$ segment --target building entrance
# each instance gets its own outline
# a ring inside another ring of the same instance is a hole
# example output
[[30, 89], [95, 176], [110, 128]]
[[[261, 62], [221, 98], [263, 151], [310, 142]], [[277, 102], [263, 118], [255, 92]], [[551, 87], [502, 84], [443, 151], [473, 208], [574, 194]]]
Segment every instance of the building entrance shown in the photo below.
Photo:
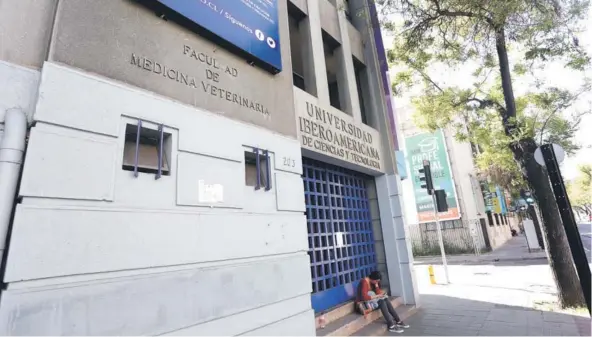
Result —
[[353, 171], [307, 158], [303, 158], [303, 176], [305, 195], [309, 251], [313, 289], [312, 305], [316, 313], [323, 311], [354, 298], [357, 285], [360, 279], [376, 268], [376, 259], [369, 200], [366, 185], [370, 177]]

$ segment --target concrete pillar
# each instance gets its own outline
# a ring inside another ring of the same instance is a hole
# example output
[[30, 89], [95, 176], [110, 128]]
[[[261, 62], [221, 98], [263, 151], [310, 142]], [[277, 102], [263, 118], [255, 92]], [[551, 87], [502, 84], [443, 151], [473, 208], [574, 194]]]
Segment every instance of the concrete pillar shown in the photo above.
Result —
[[307, 91], [316, 96], [319, 100], [320, 104], [326, 106], [330, 105], [330, 99], [323, 43], [320, 12], [319, 1], [307, 1], [308, 16], [300, 22], [300, 30], [303, 41], [302, 45], [304, 59], [308, 62], [303, 62], [303, 69]]
[[402, 201], [402, 190], [399, 176], [395, 174], [388, 174], [376, 177], [376, 186], [382, 226], [382, 236], [383, 240], [391, 294], [401, 296], [406, 304], [412, 304], [419, 305], [419, 296], [417, 290], [417, 285], [413, 268], [413, 258], [410, 241], [407, 239], [404, 221], [404, 217]]
[[372, 227], [376, 257], [377, 269], [382, 275], [381, 286], [388, 290], [390, 286], [386, 258], [382, 233], [382, 227], [380, 215], [380, 210], [376, 188], [376, 184], [373, 178], [367, 182], [367, 194], [369, 199], [370, 213], [372, 221]]
[[338, 19], [342, 44], [335, 52], [335, 56], [340, 70], [337, 75], [340, 100], [341, 110], [351, 115], [357, 123], [362, 123], [362, 119], [354, 66], [349, 36], [348, 28], [349, 22], [343, 9], [347, 4], [342, 0], [337, 0]]

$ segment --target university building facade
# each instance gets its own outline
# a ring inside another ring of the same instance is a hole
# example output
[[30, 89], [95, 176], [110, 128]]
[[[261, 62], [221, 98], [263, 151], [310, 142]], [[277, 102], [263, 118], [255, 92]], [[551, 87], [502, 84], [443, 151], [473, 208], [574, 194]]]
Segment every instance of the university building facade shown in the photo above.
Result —
[[394, 153], [398, 150], [385, 55], [373, 1], [366, 0], [7, 0], [0, 2], [0, 233], [2, 253], [0, 308], [0, 335], [315, 335], [315, 316], [353, 299], [358, 280], [376, 268], [383, 273], [386, 287], [406, 304], [418, 304], [410, 247], [405, 232], [400, 181]]

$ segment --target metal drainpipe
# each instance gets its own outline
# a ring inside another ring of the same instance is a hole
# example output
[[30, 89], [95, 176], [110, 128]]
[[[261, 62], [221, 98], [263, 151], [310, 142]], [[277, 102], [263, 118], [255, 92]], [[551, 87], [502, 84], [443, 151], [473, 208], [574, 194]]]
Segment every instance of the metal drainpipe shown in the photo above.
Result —
[[16, 191], [23, 159], [27, 129], [27, 119], [26, 114], [19, 109], [8, 109], [5, 115], [5, 125], [3, 137], [0, 140], [0, 246], [1, 256], [3, 256], [6, 245], [6, 240], [15, 199]]

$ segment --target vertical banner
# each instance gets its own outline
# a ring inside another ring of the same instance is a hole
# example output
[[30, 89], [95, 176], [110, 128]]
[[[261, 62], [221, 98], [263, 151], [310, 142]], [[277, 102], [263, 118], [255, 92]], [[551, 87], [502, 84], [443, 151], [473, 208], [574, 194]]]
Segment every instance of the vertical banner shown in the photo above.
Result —
[[502, 212], [502, 207], [499, 196], [497, 187], [493, 185], [490, 185], [490, 191], [492, 199], [492, 205], [493, 207], [492, 212], [494, 213], [501, 214]]
[[490, 188], [488, 183], [486, 182], [481, 182], [481, 189], [485, 205], [485, 208], [486, 212], [493, 212], [493, 206], [492, 193], [490, 192]]
[[423, 160], [429, 160], [431, 164], [431, 170], [435, 189], [442, 189], [446, 192], [449, 209], [447, 212], [439, 214], [439, 220], [452, 220], [460, 218], [457, 198], [449, 160], [442, 130], [439, 130], [433, 133], [425, 133], [406, 138], [406, 145], [407, 157], [410, 168], [409, 176], [413, 179], [413, 183], [418, 219], [420, 223], [430, 222], [435, 220], [432, 196], [428, 195], [427, 191], [421, 187], [422, 183], [419, 179], [420, 175], [419, 171], [423, 166]]

